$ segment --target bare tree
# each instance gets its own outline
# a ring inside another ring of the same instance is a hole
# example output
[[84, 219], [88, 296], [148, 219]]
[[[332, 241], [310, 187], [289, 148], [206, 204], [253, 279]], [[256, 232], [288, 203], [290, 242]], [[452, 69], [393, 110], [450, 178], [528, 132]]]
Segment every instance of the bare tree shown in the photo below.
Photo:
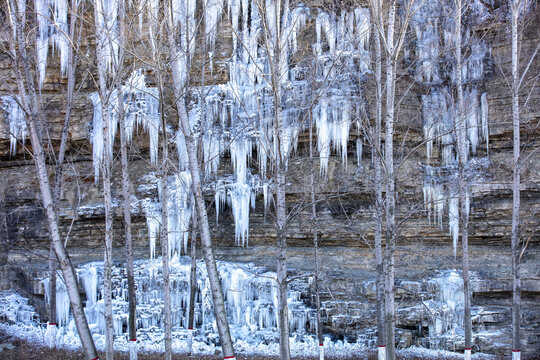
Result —
[[46, 212], [47, 220], [52, 243], [61, 268], [68, 293], [72, 311], [86, 357], [93, 360], [97, 359], [97, 354], [88, 324], [83, 310], [74, 269], [68, 254], [61, 239], [58, 223], [58, 217], [49, 180], [43, 143], [44, 139], [43, 134], [46, 125], [40, 99], [40, 93], [36, 88], [36, 74], [32, 69], [30, 53], [37, 45], [28, 39], [33, 38], [26, 22], [27, 11], [24, 3], [10, 0], [6, 0], [3, 4], [3, 12], [8, 15], [10, 34], [5, 37], [10, 40], [8, 54], [13, 65], [17, 87], [19, 104], [25, 113], [30, 130], [30, 136], [43, 205]]
[[524, 84], [525, 79], [532, 63], [536, 57], [540, 48], [540, 41], [528, 60], [524, 69], [520, 70], [520, 63], [522, 32], [524, 21], [529, 5], [528, 0], [512, 0], [509, 5], [511, 12], [510, 16], [511, 22], [511, 40], [512, 52], [511, 79], [513, 146], [513, 156], [512, 160], [513, 180], [512, 184], [513, 196], [512, 217], [511, 250], [513, 283], [512, 288], [513, 293], [512, 300], [512, 360], [520, 360], [521, 356], [521, 295], [520, 264], [521, 258], [526, 247], [522, 240], [520, 212], [521, 206], [521, 173], [524, 156], [521, 141], [520, 128], [521, 124], [520, 113], [520, 92]]
[[[382, 164], [385, 170], [385, 228], [386, 250], [384, 265], [385, 269], [385, 305], [386, 327], [386, 359], [395, 360], [395, 305], [394, 270], [395, 264], [394, 255], [397, 239], [395, 218], [396, 214], [396, 195], [394, 165], [394, 147], [393, 143], [395, 114], [395, 92], [397, 63], [405, 40], [405, 35], [411, 18], [413, 1], [409, 1], [401, 5], [394, 1], [370, 0], [375, 28], [379, 35], [386, 60], [386, 78], [384, 84], [386, 91], [384, 102], [385, 114], [385, 130], [384, 157]], [[398, 6], [403, 6], [402, 15], [396, 25], [396, 18]], [[376, 101], [383, 102], [382, 97]], [[384, 108], [381, 103], [380, 109]]]
[[189, 61], [188, 55], [190, 51], [187, 46], [177, 44], [177, 35], [181, 34], [189, 39], [196, 34], [188, 34], [189, 28], [182, 19], [178, 25], [175, 21], [176, 17], [173, 8], [173, 3], [169, 0], [165, 5], [166, 26], [165, 31], [168, 43], [172, 72], [172, 84], [175, 104], [177, 109], [180, 128], [184, 136], [188, 158], [189, 168], [195, 200], [197, 217], [199, 225], [202, 247], [211, 289], [215, 316], [224, 358], [229, 359], [235, 359], [232, 339], [230, 333], [226, 313], [222, 288], [216, 263], [214, 257], [205, 201], [202, 193], [201, 178], [196, 142], [187, 114], [185, 100], [186, 81]]

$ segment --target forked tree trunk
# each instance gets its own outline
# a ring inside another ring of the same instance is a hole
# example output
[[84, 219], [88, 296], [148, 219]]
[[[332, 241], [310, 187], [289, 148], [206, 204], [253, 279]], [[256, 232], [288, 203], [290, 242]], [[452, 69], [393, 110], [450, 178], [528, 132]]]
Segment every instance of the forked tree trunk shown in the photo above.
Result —
[[182, 80], [180, 65], [176, 59], [180, 56], [177, 48], [172, 17], [171, 3], [167, 2], [166, 6], [167, 8], [166, 12], [168, 26], [167, 33], [173, 79], [173, 91], [179, 119], [181, 130], [184, 134], [192, 183], [192, 187], [195, 199], [197, 216], [201, 239], [201, 243], [211, 289], [217, 327], [223, 351], [224, 358], [229, 359], [235, 359], [234, 350], [225, 308], [223, 292], [213, 251], [206, 206], [202, 192], [200, 170], [197, 152], [196, 141], [193, 136], [186, 109], [185, 101], [184, 97], [185, 85]]
[[385, 283], [385, 278], [384, 265], [382, 251], [382, 237], [383, 203], [382, 185], [381, 152], [382, 103], [383, 99], [382, 90], [382, 62], [380, 38], [379, 31], [373, 31], [374, 36], [375, 58], [376, 106], [374, 132], [372, 136], [372, 150], [374, 166], [374, 185], [375, 201], [374, 224], [374, 254], [376, 266], [376, 296], [377, 330], [378, 360], [386, 360], [386, 355], [385, 305], [385, 297], [384, 293]]
[[519, 242], [520, 238], [520, 172], [521, 168], [520, 161], [520, 126], [519, 93], [520, 79], [519, 70], [518, 23], [521, 1], [519, 0], [513, 0], [511, 5], [512, 55], [512, 113], [513, 135], [513, 195], [511, 249], [513, 282], [512, 311], [512, 360], [519, 360], [521, 353], [520, 329], [521, 305], [520, 260]]
[[34, 80], [31, 74], [30, 66], [27, 60], [25, 37], [23, 33], [22, 13], [18, 9], [15, 1], [7, 0], [8, 12], [14, 17], [9, 17], [11, 26], [15, 34], [9, 44], [13, 59], [13, 67], [21, 104], [27, 115], [27, 120], [30, 130], [30, 137], [43, 206], [46, 214], [49, 231], [54, 249], [61, 269], [70, 301], [71, 309], [83, 348], [87, 359], [92, 360], [98, 359], [96, 350], [82, 305], [75, 272], [68, 254], [62, 242], [58, 225], [58, 219], [55, 209], [47, 169], [44, 151], [41, 136], [41, 130], [45, 124], [42, 111], [40, 109]]

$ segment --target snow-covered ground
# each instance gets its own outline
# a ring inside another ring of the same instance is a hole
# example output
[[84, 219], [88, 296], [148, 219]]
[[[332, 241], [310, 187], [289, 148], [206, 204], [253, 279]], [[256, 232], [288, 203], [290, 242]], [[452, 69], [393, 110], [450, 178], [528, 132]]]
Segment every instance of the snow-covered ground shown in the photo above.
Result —
[[[0, 330], [9, 335], [26, 341], [36, 346], [48, 346], [49, 340], [45, 324], [40, 322], [39, 317], [32, 306], [28, 304], [28, 300], [13, 290], [0, 292]], [[365, 354], [374, 349], [365, 346], [364, 342], [331, 341], [327, 336], [324, 341], [325, 353], [330, 356], [345, 358]], [[253, 355], [277, 356], [279, 352], [279, 347], [277, 343], [266, 344], [238, 339], [235, 343], [235, 349], [238, 354]], [[291, 336], [291, 351], [293, 356], [317, 356], [318, 344], [315, 337], [311, 335]], [[401, 355], [407, 357], [423, 357], [427, 359], [437, 358], [454, 359], [461, 359], [464, 355], [442, 350], [433, 350], [417, 347], [399, 350]], [[55, 341], [57, 347], [75, 350], [80, 347], [80, 341], [72, 325], [61, 327], [57, 333]], [[140, 341], [139, 350], [147, 352], [158, 352], [163, 350], [163, 341], [159, 340], [160, 335], [156, 334], [157, 338], [147, 341]], [[193, 345], [194, 354], [211, 355], [216, 353], [216, 346], [212, 343], [206, 343], [195, 339]], [[185, 337], [188, 335], [177, 332], [173, 335], [173, 351], [180, 353], [187, 351]], [[127, 337], [118, 335], [115, 339], [115, 349], [121, 351], [129, 351]], [[98, 350], [105, 350], [105, 336], [94, 332], [94, 339]], [[473, 359], [480, 360], [494, 358], [485, 354], [474, 354]]]

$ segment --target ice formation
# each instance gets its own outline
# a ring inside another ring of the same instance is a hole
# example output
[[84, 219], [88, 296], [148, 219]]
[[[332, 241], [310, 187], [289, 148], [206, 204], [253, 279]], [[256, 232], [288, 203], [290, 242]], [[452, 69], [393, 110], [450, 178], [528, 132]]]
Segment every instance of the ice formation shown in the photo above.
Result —
[[[433, 294], [433, 299], [424, 301], [424, 305], [430, 315], [429, 336], [433, 341], [440, 341], [441, 337], [453, 337], [458, 332], [462, 331], [463, 323], [463, 309], [464, 303], [463, 280], [460, 274], [454, 270], [447, 270], [434, 279], [430, 279], [427, 283], [427, 292]], [[434, 343], [431, 348], [437, 347]]]
[[[466, 26], [461, 37], [465, 48], [461, 69], [464, 103], [463, 114], [459, 114], [457, 100], [451, 96], [452, 88], [447, 84], [457, 85], [456, 66], [441, 66], [441, 64], [455, 64], [454, 52], [443, 50], [453, 48], [455, 41], [454, 5], [444, 0], [437, 1], [419, 2], [415, 10], [412, 23], [416, 36], [416, 65], [414, 69], [416, 81], [424, 85], [429, 85], [429, 91], [421, 96], [424, 139], [426, 143], [426, 151], [427, 163], [424, 182], [424, 201], [429, 217], [433, 213], [437, 223], [442, 225], [442, 215], [444, 208], [448, 207], [448, 224], [453, 243], [455, 254], [459, 233], [459, 199], [463, 198], [469, 208], [469, 196], [458, 194], [457, 169], [458, 149], [463, 146], [467, 149], [467, 157], [471, 154], [475, 156], [481, 140], [485, 141], [487, 149], [489, 139], [487, 94], [480, 91], [479, 83], [484, 77], [486, 70], [486, 60], [490, 55], [490, 51], [485, 42], [474, 37]], [[457, 132], [459, 126], [464, 126], [466, 144], [460, 144]], [[440, 149], [438, 158], [433, 158], [434, 143]], [[462, 122], [457, 122], [461, 116]]]
[[0, 291], [0, 320], [6, 321], [27, 325], [36, 325], [37, 321], [39, 318], [38, 314], [32, 306], [28, 304], [28, 299], [23, 297], [13, 290]]
[[[56, 291], [56, 323], [60, 326], [67, 326], [69, 322], [70, 312], [70, 303], [68, 294], [67, 289], [62, 276], [61, 272], [57, 272]], [[49, 303], [49, 299], [48, 297], [50, 293], [49, 284], [49, 278], [45, 278], [43, 281], [44, 287], [45, 299], [46, 303]]]
[[106, 69], [101, 69], [108, 73], [114, 73], [118, 60], [119, 45], [118, 18], [118, 0], [97, 0], [94, 2], [96, 22], [96, 49], [97, 55], [103, 59]]
[[10, 149], [10, 156], [16, 155], [17, 143], [18, 139], [20, 139], [24, 145], [27, 134], [27, 128], [26, 123], [25, 114], [23, 110], [20, 106], [18, 102], [14, 97], [10, 96], [2, 96], [1, 98], [2, 106], [4, 113], [9, 125]]
[[[274, 274], [252, 264], [239, 264], [219, 262], [218, 265], [225, 295], [227, 313], [229, 318], [232, 335], [238, 341], [245, 341], [251, 344], [275, 342], [278, 338], [276, 317], [277, 291]], [[160, 259], [135, 261], [135, 280], [137, 292], [137, 318], [138, 338], [141, 343], [152, 343], [161, 341], [163, 335], [162, 324], [163, 300], [161, 275], [162, 265]], [[171, 263], [171, 293], [173, 328], [173, 336], [187, 339], [187, 332], [183, 331], [187, 326], [189, 303], [190, 259], [176, 256]], [[93, 333], [104, 334], [105, 328], [103, 313], [103, 262], [94, 262], [82, 266], [77, 272], [78, 277], [86, 292], [86, 301], [84, 310]], [[195, 340], [210, 343], [218, 341], [213, 309], [205, 267], [201, 260], [197, 267], [197, 291], [195, 307]], [[113, 267], [113, 324], [115, 337], [126, 337], [128, 313], [127, 290], [127, 280], [124, 268]], [[290, 333], [298, 335], [314, 332], [314, 310], [306, 306], [300, 299], [300, 293], [293, 283], [288, 292]], [[58, 306], [69, 310], [69, 302], [68, 298], [58, 297]], [[70, 315], [69, 322], [62, 320], [61, 325], [65, 327], [72, 321]]]
[[109, 126], [109, 134], [111, 141], [109, 149], [103, 149], [103, 118], [101, 100], [99, 93], [92, 93], [90, 97], [94, 108], [93, 119], [92, 141], [93, 145], [93, 159], [95, 178], [96, 183], [98, 182], [101, 162], [103, 158], [103, 151], [107, 150], [111, 156], [118, 127], [119, 116], [118, 101], [122, 101], [124, 105], [126, 132], [127, 140], [131, 141], [133, 134], [137, 129], [142, 127], [149, 135], [150, 141], [150, 159], [153, 164], [157, 164], [158, 150], [159, 145], [158, 141], [161, 128], [161, 119], [159, 111], [159, 97], [157, 89], [146, 85], [144, 74], [140, 70], [136, 70], [119, 90], [113, 90], [107, 95]]
[[149, 198], [144, 199], [140, 202], [146, 218], [150, 248], [150, 257], [152, 260], [155, 256], [156, 239], [160, 238], [160, 231], [162, 218], [161, 213], [161, 202], [166, 201], [168, 212], [168, 226], [169, 258], [187, 253], [187, 245], [189, 237], [190, 224], [193, 212], [194, 202], [191, 185], [191, 174], [186, 171], [182, 171], [176, 174], [168, 176], [167, 181], [167, 196], [165, 200], [163, 198], [163, 194], [160, 194], [159, 201]]

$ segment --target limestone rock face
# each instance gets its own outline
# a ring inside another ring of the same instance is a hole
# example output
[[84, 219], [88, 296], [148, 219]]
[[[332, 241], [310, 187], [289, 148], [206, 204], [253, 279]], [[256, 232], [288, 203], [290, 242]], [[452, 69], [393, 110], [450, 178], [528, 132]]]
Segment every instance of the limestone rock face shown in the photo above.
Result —
[[[484, 84], [489, 107], [489, 149], [479, 145], [477, 157], [483, 161], [482, 179], [472, 187], [469, 233], [470, 249], [470, 268], [473, 273], [472, 291], [475, 350], [506, 355], [510, 353], [512, 279], [510, 253], [512, 197], [512, 154], [511, 93], [504, 75], [509, 73], [511, 57], [506, 23], [500, 22], [479, 30], [489, 43], [494, 64]], [[330, 158], [326, 177], [317, 175], [316, 180], [319, 199], [317, 223], [321, 261], [323, 318], [325, 331], [335, 336], [352, 338], [369, 328], [374, 335], [376, 329], [373, 242], [373, 170], [369, 145], [365, 145], [361, 167], [357, 166], [351, 137], [346, 165], [334, 153]], [[435, 296], [428, 282], [443, 271], [461, 268], [460, 244], [455, 257], [446, 221], [442, 227], [430, 221], [423, 202], [423, 173], [426, 162], [423, 140], [420, 96], [428, 91], [413, 82], [403, 62], [397, 91], [399, 100], [403, 96], [397, 118], [396, 145], [399, 231], [396, 258], [397, 337], [400, 347], [415, 345], [464, 348], [463, 342], [453, 339], [444, 344], [433, 344], [429, 334], [430, 311], [425, 303]], [[37, 279], [46, 268], [49, 254], [48, 231], [31, 154], [18, 146], [16, 156], [10, 156], [9, 127], [5, 118], [0, 113], [0, 290], [17, 287], [34, 296], [38, 304], [44, 290]], [[96, 89], [81, 68], [78, 92], [75, 99], [60, 210], [60, 221], [70, 255], [75, 264], [103, 259], [104, 213], [100, 186], [94, 183], [90, 136], [93, 110], [89, 95]], [[538, 150], [540, 113], [540, 87], [532, 80], [523, 89], [527, 103], [521, 114], [524, 150], [522, 177], [522, 235], [527, 245], [523, 253], [521, 271], [523, 298], [523, 350], [529, 354], [540, 354], [540, 223], [540, 154]], [[262, 195], [257, 196], [255, 209], [250, 213], [249, 246], [236, 247], [233, 215], [229, 206], [221, 210], [217, 226], [213, 193], [208, 186], [206, 192], [214, 245], [218, 259], [240, 262], [252, 262], [275, 270], [276, 235], [271, 207], [265, 217]], [[287, 177], [287, 198], [289, 210], [296, 212], [288, 227], [288, 265], [295, 275], [314, 271], [313, 237], [309, 209], [309, 136], [307, 130], [300, 134], [298, 148], [290, 161]], [[44, 107], [53, 148], [57, 147], [63, 122], [66, 81], [60, 76], [59, 67], [49, 66], [43, 89]], [[148, 137], [144, 135], [136, 139], [130, 151], [131, 182], [134, 197], [139, 200], [149, 196], [157, 197], [157, 187], [149, 185], [145, 177], [155, 169], [148, 162]], [[114, 229], [114, 258], [118, 263], [124, 260], [124, 245], [121, 200], [121, 171], [119, 161], [115, 161], [113, 173], [113, 197], [116, 201]], [[143, 208], [133, 208], [133, 234], [136, 258], [149, 258], [148, 233]], [[219, 82], [228, 80], [226, 62], [230, 33], [226, 23], [218, 39], [214, 69]], [[522, 53], [524, 59], [533, 52], [540, 38], [538, 27], [527, 27]], [[232, 172], [228, 153], [222, 163], [219, 172], [225, 175]], [[9, 79], [10, 69], [5, 60], [0, 60], [0, 74]], [[538, 57], [531, 65], [530, 78], [539, 74], [540, 62]], [[303, 295], [307, 302], [314, 303], [313, 289], [306, 289]], [[10, 93], [12, 82], [0, 84], [0, 93]], [[367, 96], [368, 107], [372, 105], [370, 92]], [[439, 157], [438, 149], [434, 148], [433, 158]], [[529, 15], [535, 20], [540, 19], [537, 13]], [[307, 36], [314, 37], [312, 25]]]

